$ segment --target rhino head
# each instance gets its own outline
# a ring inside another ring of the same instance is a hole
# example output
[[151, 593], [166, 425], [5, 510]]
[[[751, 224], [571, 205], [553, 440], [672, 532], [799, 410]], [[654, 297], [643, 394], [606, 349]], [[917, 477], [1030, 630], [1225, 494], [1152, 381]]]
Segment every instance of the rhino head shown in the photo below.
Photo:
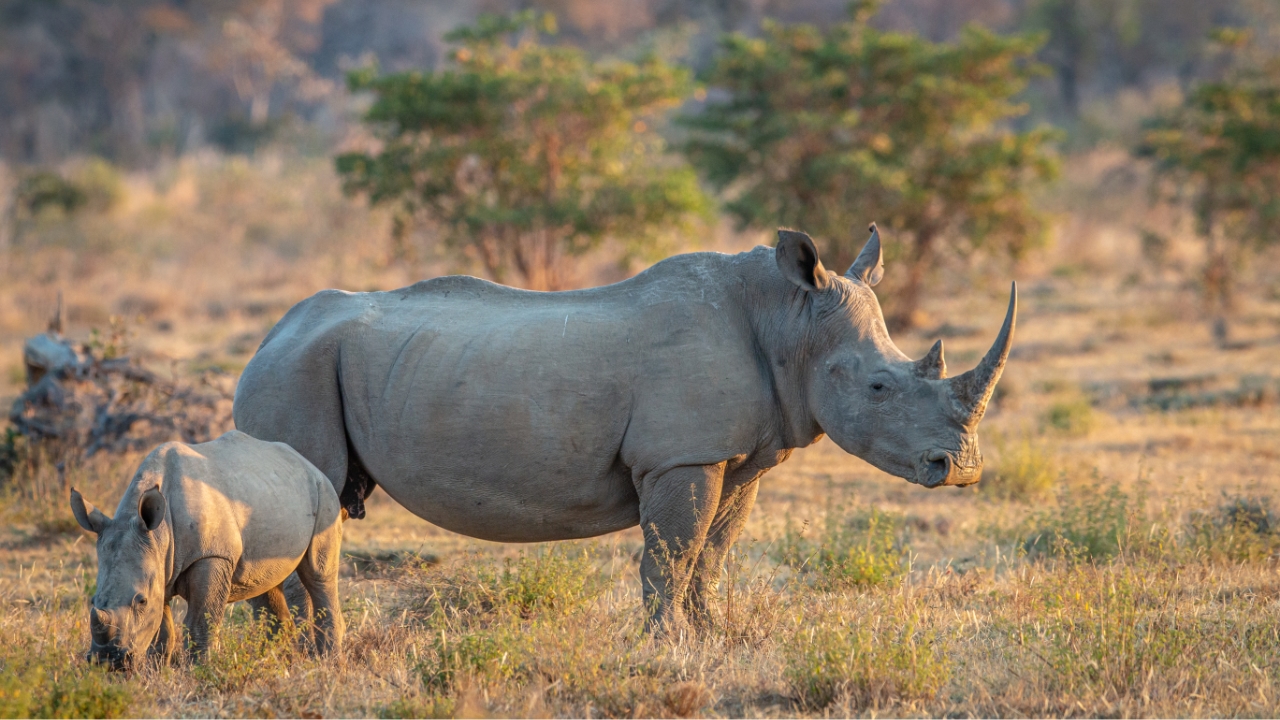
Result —
[[98, 573], [97, 586], [90, 610], [91, 642], [87, 660], [109, 664], [114, 669], [129, 669], [144, 656], [160, 630], [164, 615], [166, 581], [171, 536], [166, 523], [167, 501], [158, 488], [152, 487], [139, 495], [136, 513], [118, 512], [116, 518], [109, 518], [85, 500], [77, 490], [72, 489], [70, 499], [71, 508], [79, 524], [97, 536]]
[[1012, 289], [1005, 321], [992, 347], [976, 368], [955, 377], [948, 377], [940, 339], [922, 359], [913, 362], [890, 340], [878, 300], [871, 289], [884, 275], [879, 233], [873, 223], [870, 239], [843, 277], [824, 270], [811, 238], [803, 233], [781, 229], [775, 258], [784, 277], [804, 291], [812, 305], [813, 324], [807, 329], [809, 353], [804, 383], [808, 406], [818, 426], [842, 449], [889, 473], [926, 487], [965, 486], [979, 481], [983, 460], [978, 447], [977, 428], [1005, 365], [1011, 344], [1016, 319], [1016, 284]]

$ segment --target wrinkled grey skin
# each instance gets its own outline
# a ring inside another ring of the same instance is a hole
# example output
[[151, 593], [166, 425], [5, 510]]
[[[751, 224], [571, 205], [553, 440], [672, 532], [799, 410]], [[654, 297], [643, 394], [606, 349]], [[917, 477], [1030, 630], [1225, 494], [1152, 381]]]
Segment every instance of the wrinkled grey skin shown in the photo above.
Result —
[[1008, 353], [1014, 307], [994, 348], [975, 371], [947, 380], [940, 343], [920, 362], [911, 362], [890, 340], [872, 287], [883, 273], [879, 237], [874, 235], [845, 276], [825, 271], [808, 235], [780, 230], [778, 246], [736, 255], [696, 253], [671, 257], [631, 279], [606, 287], [552, 294], [516, 290], [469, 277], [441, 277], [395, 291], [370, 293], [322, 292], [294, 306], [269, 334], [239, 380], [234, 409], [237, 427], [259, 438], [288, 442], [333, 480], [349, 513], [360, 518], [367, 477], [418, 516], [454, 532], [494, 541], [525, 542], [591, 537], [641, 524], [646, 539], [641, 574], [652, 623], [662, 628], [689, 610], [700, 625], [727, 551], [747, 521], [762, 474], [826, 434], [845, 450], [888, 472], [928, 487], [972, 484], [981, 474], [976, 428]]
[[211, 442], [192, 446], [175, 442], [161, 445], [144, 459], [128, 487], [113, 518], [108, 518], [72, 489], [70, 506], [80, 526], [97, 535], [98, 577], [90, 613], [91, 643], [88, 659], [109, 664], [115, 669], [128, 669], [148, 655], [168, 663], [177, 638], [169, 604], [175, 595], [188, 602], [186, 621], [189, 642], [197, 659], [203, 656], [228, 603], [268, 594], [280, 617], [288, 617], [280, 584], [296, 570], [318, 612], [318, 648], [323, 652], [340, 647], [344, 630], [337, 591], [341, 535], [340, 504], [331, 482], [289, 446], [261, 441], [234, 430]]

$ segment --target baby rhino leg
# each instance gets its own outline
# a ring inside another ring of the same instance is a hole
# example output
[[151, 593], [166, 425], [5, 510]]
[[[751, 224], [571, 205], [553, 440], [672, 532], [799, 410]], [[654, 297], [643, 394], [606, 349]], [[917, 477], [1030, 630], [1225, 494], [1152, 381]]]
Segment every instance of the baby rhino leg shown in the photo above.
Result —
[[277, 621], [279, 628], [286, 629], [293, 627], [293, 620], [289, 611], [285, 595], [283, 591], [283, 583], [269, 590], [262, 595], [249, 601], [256, 612], [263, 610]]
[[317, 649], [324, 654], [340, 651], [345, 629], [338, 592], [338, 581], [342, 525], [336, 514], [328, 526], [321, 529], [315, 534], [297, 570], [297, 575], [310, 597], [314, 613]]

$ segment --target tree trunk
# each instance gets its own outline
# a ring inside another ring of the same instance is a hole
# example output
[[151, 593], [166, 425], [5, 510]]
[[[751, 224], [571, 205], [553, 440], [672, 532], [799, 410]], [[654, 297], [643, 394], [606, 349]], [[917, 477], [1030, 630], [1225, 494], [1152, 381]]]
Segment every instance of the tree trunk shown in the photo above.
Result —
[[1219, 348], [1226, 349], [1229, 345], [1229, 317], [1234, 307], [1232, 287], [1233, 283], [1230, 254], [1226, 240], [1221, 238], [1211, 229], [1207, 238], [1207, 257], [1203, 277], [1205, 304], [1210, 318], [1212, 335]]
[[901, 287], [894, 298], [893, 311], [885, 321], [891, 333], [896, 333], [908, 331], [916, 327], [919, 321], [919, 301], [929, 267], [933, 260], [933, 248], [938, 231], [930, 226], [917, 231], [907, 262], [905, 283]]
[[1056, 41], [1051, 40], [1049, 45], [1058, 47], [1059, 56], [1053, 64], [1058, 81], [1060, 94], [1065, 109], [1072, 121], [1079, 117], [1079, 77], [1084, 58], [1086, 38], [1078, 0], [1058, 0], [1051, 16], [1056, 27], [1051, 33]]

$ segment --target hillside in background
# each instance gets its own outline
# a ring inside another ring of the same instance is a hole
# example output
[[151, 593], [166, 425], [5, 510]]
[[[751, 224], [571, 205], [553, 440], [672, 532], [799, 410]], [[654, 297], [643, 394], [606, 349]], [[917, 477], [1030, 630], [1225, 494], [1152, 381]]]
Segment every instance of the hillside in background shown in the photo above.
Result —
[[[513, 1], [299, 0], [183, 2], [176, 0], [6, 0], [0, 4], [0, 158], [17, 165], [56, 163], [78, 154], [94, 154], [133, 168], [212, 146], [242, 153], [284, 133], [318, 151], [341, 139], [351, 114], [341, 86], [344, 70], [374, 59], [387, 71], [434, 67], [443, 60], [443, 35], [483, 13], [533, 7], [557, 14], [561, 39], [600, 55], [626, 55], [648, 47], [701, 70], [710, 62], [717, 37], [726, 30], [757, 34], [762, 20], [827, 23], [847, 16], [845, 0], [649, 0], [621, 3], [586, 0]], [[1086, 142], [1116, 130], [1115, 106], [1148, 104], [1151, 95], [1211, 75], [1221, 68], [1204, 41], [1212, 27], [1253, 27], [1267, 44], [1276, 43], [1277, 7], [1265, 0], [886, 0], [874, 21], [880, 27], [916, 33], [935, 41], [953, 38], [971, 22], [1001, 32], [1030, 31], [1047, 33], [1041, 57], [1052, 72], [1031, 91], [1032, 122], [1047, 120], [1073, 127], [1083, 121]]]

